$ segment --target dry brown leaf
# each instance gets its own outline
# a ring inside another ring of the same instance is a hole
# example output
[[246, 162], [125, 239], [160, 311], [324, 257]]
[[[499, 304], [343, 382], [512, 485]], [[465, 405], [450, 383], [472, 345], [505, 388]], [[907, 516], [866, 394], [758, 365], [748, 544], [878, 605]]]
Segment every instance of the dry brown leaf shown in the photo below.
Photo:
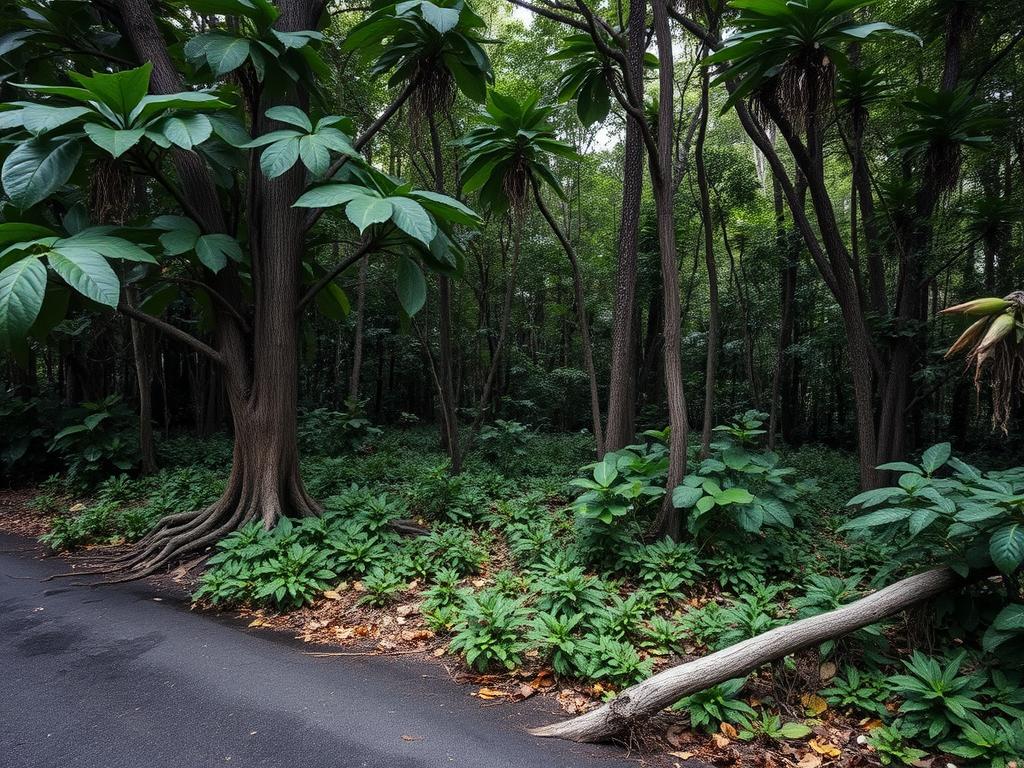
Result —
[[683, 751], [673, 751], [668, 753], [668, 754], [685, 760], [693, 757], [695, 753], [691, 752]]
[[506, 692], [496, 689], [484, 687], [478, 690], [475, 695], [476, 695], [483, 699], [489, 700], [501, 698], [506, 698]]
[[837, 674], [837, 667], [835, 663], [830, 661], [826, 661], [819, 666], [819, 674], [820, 678], [824, 683], [830, 680]]
[[409, 642], [414, 642], [426, 640], [434, 637], [434, 633], [428, 629], [420, 628], [422, 629], [415, 629], [403, 630], [401, 633], [402, 640]]
[[530, 683], [533, 687], [539, 689], [551, 687], [555, 684], [555, 679], [551, 670], [545, 669], [537, 673], [537, 674]]
[[343, 599], [341, 595], [338, 591], [334, 590], [326, 590], [322, 593], [324, 597], [329, 600], [338, 600]]
[[883, 726], [883, 722], [877, 718], [869, 718], [861, 721], [859, 725], [866, 730], [869, 731], [876, 729]]
[[827, 710], [829, 706], [827, 701], [823, 698], [815, 694], [805, 694], [801, 696], [801, 702], [809, 716], [815, 717], [821, 714]]
[[434, 657], [438, 657], [443, 656], [446, 651], [447, 650], [443, 647], [439, 647], [441, 648], [438, 648], [433, 651], [433, 655]]
[[528, 683], [524, 683], [519, 686], [516, 694], [518, 699], [527, 699], [537, 693], [537, 689]]
[[247, 627], [258, 627], [267, 626], [266, 622], [259, 618], [256, 618], [249, 623]]
[[728, 738], [721, 734], [716, 733], [712, 735], [712, 741], [717, 749], [724, 749], [729, 746], [730, 742]]
[[405, 604], [397, 607], [396, 610], [396, 614], [400, 617], [406, 617], [413, 613], [417, 610], [418, 606], [414, 604]]
[[812, 752], [808, 752], [803, 755], [797, 763], [797, 768], [819, 768], [822, 763], [822, 758]]
[[827, 742], [821, 742], [815, 739], [812, 739], [807, 742], [808, 746], [818, 754], [830, 757], [839, 757], [841, 754], [841, 750], [837, 746]]
[[731, 724], [727, 722], [720, 722], [720, 729], [723, 735], [724, 735], [730, 739], [734, 739], [738, 738], [738, 733], [736, 728]]

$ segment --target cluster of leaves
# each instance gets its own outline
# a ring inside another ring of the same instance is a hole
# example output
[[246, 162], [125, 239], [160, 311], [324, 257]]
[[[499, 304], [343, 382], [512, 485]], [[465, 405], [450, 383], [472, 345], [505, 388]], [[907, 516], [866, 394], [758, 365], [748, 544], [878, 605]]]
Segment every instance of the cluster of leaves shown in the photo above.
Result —
[[70, 423], [54, 435], [48, 449], [60, 456], [65, 465], [65, 477], [72, 485], [89, 487], [103, 477], [132, 469], [137, 461], [137, 451], [135, 421], [132, 409], [122, 402], [119, 395], [111, 395], [100, 401], [83, 403], [69, 415]]
[[346, 410], [336, 411], [325, 408], [316, 408], [300, 414], [298, 421], [298, 440], [302, 451], [318, 455], [333, 454], [358, 450], [383, 432], [364, 415], [363, 403], [346, 401]]
[[722, 437], [711, 444], [711, 452], [699, 465], [696, 472], [686, 475], [673, 494], [673, 503], [678, 508], [687, 510], [686, 522], [689, 532], [701, 538], [735, 538], [735, 533], [758, 534], [764, 526], [794, 528], [793, 511], [800, 500], [814, 490], [813, 482], [792, 480], [796, 473], [794, 468], [780, 466], [780, 458], [775, 452], [755, 449], [757, 438], [765, 432], [761, 429], [767, 414], [749, 411], [728, 424], [714, 429]]
[[63, 498], [52, 492], [45, 492], [37, 498], [36, 507], [55, 514], [50, 529], [40, 540], [54, 550], [68, 550], [88, 544], [137, 540], [150, 530], [157, 520], [168, 514], [189, 512], [212, 502], [221, 492], [224, 482], [217, 473], [197, 467], [187, 467], [180, 469], [163, 471], [143, 479], [135, 479], [123, 474], [110, 476], [98, 486], [92, 503], [73, 507], [70, 514], [58, 514], [66, 505]]

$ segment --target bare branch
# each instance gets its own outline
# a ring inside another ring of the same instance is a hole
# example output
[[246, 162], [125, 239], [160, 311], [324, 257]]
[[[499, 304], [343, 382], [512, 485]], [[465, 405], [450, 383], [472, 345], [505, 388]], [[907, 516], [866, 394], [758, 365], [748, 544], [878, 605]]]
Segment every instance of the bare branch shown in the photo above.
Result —
[[122, 300], [118, 305], [117, 310], [123, 314], [139, 322], [147, 324], [159, 330], [170, 337], [182, 342], [196, 351], [206, 356], [219, 365], [224, 362], [221, 354], [211, 347], [187, 332], [178, 328], [159, 318], [141, 311]]

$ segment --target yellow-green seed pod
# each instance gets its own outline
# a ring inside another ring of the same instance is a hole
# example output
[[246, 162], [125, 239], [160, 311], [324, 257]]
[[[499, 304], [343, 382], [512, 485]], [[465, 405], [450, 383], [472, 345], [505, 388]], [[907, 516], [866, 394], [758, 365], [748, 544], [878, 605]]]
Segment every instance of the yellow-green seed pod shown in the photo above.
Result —
[[974, 346], [982, 337], [991, 319], [986, 316], [976, 321], [966, 329], [956, 341], [949, 348], [944, 357], [948, 359]]
[[964, 314], [969, 316], [990, 315], [1005, 310], [1011, 306], [1009, 302], [1001, 298], [990, 297], [986, 298], [981, 298], [970, 301], [941, 310], [940, 314], [950, 314], [955, 313]]
[[1010, 333], [1015, 326], [1015, 321], [1013, 313], [1004, 313], [993, 320], [979, 347], [979, 351], [984, 351], [993, 346]]

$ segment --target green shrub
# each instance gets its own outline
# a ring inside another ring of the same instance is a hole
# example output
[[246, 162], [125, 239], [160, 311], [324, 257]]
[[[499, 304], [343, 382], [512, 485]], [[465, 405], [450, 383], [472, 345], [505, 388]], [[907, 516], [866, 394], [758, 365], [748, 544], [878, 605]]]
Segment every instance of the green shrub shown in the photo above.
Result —
[[748, 719], [744, 727], [739, 730], [738, 737], [742, 740], [765, 739], [771, 741], [780, 741], [786, 739], [803, 739], [812, 733], [812, 729], [805, 724], [794, 722], [783, 722], [779, 715], [763, 711], [757, 719]]
[[711, 445], [711, 453], [700, 462], [696, 472], [686, 475], [673, 492], [673, 505], [686, 511], [686, 525], [691, 534], [703, 538], [736, 538], [738, 534], [757, 534], [765, 527], [794, 528], [794, 516], [801, 500], [817, 488], [814, 483], [804, 480], [795, 480], [796, 469], [780, 466], [780, 457], [772, 451], [753, 449], [757, 439], [765, 432], [760, 428], [768, 415], [750, 410], [726, 425], [714, 428], [722, 437]]
[[583, 614], [578, 613], [557, 615], [541, 611], [534, 617], [529, 638], [538, 648], [557, 674], [564, 676], [577, 675], [586, 675], [588, 668], [588, 660], [577, 632], [584, 619]]
[[910, 659], [903, 662], [909, 674], [891, 676], [889, 680], [892, 690], [904, 700], [899, 710], [906, 734], [931, 745], [943, 740], [974, 719], [973, 712], [984, 709], [979, 697], [980, 678], [975, 675], [962, 675], [958, 673], [966, 655], [962, 653], [942, 666], [936, 659], [915, 651]]
[[684, 711], [689, 715], [691, 727], [703, 729], [710, 733], [717, 732], [722, 722], [746, 727], [749, 717], [756, 717], [756, 712], [745, 702], [738, 698], [747, 679], [743, 678], [731, 680], [714, 686], [681, 699], [673, 705], [672, 709]]
[[407, 586], [406, 581], [393, 571], [383, 569], [378, 567], [373, 569], [362, 581], [365, 593], [360, 599], [359, 603], [379, 607], [383, 607], [393, 602], [397, 597]]
[[570, 616], [578, 614], [594, 614], [602, 612], [607, 594], [599, 579], [585, 573], [581, 567], [574, 567], [567, 570], [553, 570], [536, 579], [532, 585], [536, 595], [536, 607], [539, 611], [549, 613], [556, 616]]
[[516, 467], [528, 454], [528, 449], [530, 433], [527, 427], [518, 421], [498, 419], [491, 424], [486, 425], [480, 430], [477, 441], [478, 450], [487, 461], [502, 467]]
[[69, 424], [55, 434], [50, 443], [49, 450], [59, 455], [64, 462], [66, 478], [70, 484], [89, 487], [117, 471], [128, 471], [137, 464], [137, 432], [134, 414], [121, 400], [120, 395], [112, 395], [99, 401], [83, 403], [68, 414]]
[[625, 640], [601, 634], [595, 637], [585, 637], [582, 642], [582, 650], [586, 657], [586, 676], [592, 679], [609, 681], [615, 684], [624, 686], [636, 683], [650, 676], [653, 670], [653, 660], [642, 658], [635, 647]]
[[524, 627], [529, 623], [529, 613], [522, 601], [506, 597], [493, 590], [485, 590], [478, 593], [465, 593], [458, 621], [454, 627], [455, 635], [450, 645], [452, 651], [462, 653], [469, 665], [482, 672], [495, 665], [510, 670], [522, 664], [522, 655], [531, 646], [524, 639]]
[[833, 707], [853, 707], [867, 713], [886, 718], [888, 714], [885, 704], [887, 697], [887, 687], [882, 679], [874, 675], [861, 673], [856, 667], [848, 665], [832, 679], [830, 687], [823, 689], [820, 693]]

